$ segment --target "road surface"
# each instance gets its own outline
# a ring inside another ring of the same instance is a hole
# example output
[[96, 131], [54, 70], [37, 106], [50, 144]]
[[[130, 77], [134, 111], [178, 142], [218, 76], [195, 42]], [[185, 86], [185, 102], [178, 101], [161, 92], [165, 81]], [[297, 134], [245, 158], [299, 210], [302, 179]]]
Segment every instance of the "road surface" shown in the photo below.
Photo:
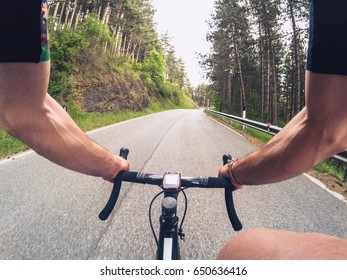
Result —
[[[115, 210], [107, 221], [100, 221], [97, 216], [107, 200], [112, 186], [101, 179], [83, 175], [62, 168], [31, 152], [28, 152], [0, 162], [0, 259], [37, 259], [64, 260], [80, 259], [153, 259], [155, 255], [155, 244], [148, 222], [148, 206], [154, 195], [158, 193], [159, 188], [151, 186], [124, 184]], [[90, 132], [89, 137], [116, 154], [122, 146], [130, 149], [129, 160], [133, 171], [143, 171], [152, 173], [179, 172], [184, 176], [216, 176], [224, 153], [230, 153], [235, 157], [241, 157], [256, 149], [237, 133], [212, 120], [200, 110], [173, 110], [135, 119]], [[250, 186], [233, 194], [239, 216], [244, 226], [244, 230], [261, 227], [299, 231], [314, 231], [347, 238], [347, 204], [322, 188], [305, 176], [301, 176], [278, 184], [259, 186]], [[235, 235], [226, 214], [223, 190], [212, 190], [193, 189], [185, 191], [188, 197], [188, 211], [184, 227], [186, 239], [181, 245], [181, 254], [183, 259], [214, 259], [225, 242]], [[158, 224], [158, 210], [153, 212], [153, 223]], [[160, 208], [159, 199], [154, 206], [155, 210]], [[179, 211], [182, 211], [183, 199], [179, 203]]]

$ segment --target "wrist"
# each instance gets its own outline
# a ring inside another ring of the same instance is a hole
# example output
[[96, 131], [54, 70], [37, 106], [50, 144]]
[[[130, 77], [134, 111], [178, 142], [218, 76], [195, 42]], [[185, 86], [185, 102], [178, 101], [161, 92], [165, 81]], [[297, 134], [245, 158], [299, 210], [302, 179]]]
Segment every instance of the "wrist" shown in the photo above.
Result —
[[113, 163], [112, 161], [110, 172], [101, 177], [106, 181], [110, 181], [109, 182], [113, 183], [115, 178], [118, 174], [121, 171], [125, 171], [129, 170], [129, 162], [126, 160], [118, 156], [113, 156]]
[[233, 171], [234, 165], [238, 160], [239, 159], [234, 159], [229, 163], [227, 164], [228, 172], [228, 177], [232, 184], [235, 188], [235, 189], [239, 189], [243, 188], [244, 184], [241, 183], [236, 179], [234, 169]]

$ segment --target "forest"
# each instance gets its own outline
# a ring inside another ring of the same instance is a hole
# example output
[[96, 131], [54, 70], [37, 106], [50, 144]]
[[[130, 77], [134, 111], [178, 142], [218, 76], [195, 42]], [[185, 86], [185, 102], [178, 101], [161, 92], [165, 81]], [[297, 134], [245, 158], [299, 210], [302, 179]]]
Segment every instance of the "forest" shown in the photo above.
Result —
[[177, 58], [168, 34], [158, 34], [155, 29], [154, 12], [151, 0], [50, 0], [49, 4], [51, 49], [52, 53], [52, 75], [50, 87], [50, 93], [57, 98], [64, 99], [72, 95], [71, 73], [77, 64], [93, 64], [92, 60], [102, 57], [108, 64], [112, 61], [117, 69], [130, 69], [139, 76], [144, 89], [150, 96], [164, 97], [179, 103], [183, 94], [190, 95], [201, 106], [213, 106], [218, 110], [240, 116], [246, 111], [246, 117], [280, 126], [284, 125], [305, 106], [305, 67], [308, 30], [308, 16], [309, 4], [307, 0], [216, 0], [209, 22], [209, 31], [206, 35], [206, 40], [211, 44], [211, 52], [199, 56], [201, 66], [204, 70], [209, 82], [192, 89], [181, 58]]
[[[75, 95], [81, 92], [84, 100], [90, 99], [88, 95], [94, 94], [99, 88], [103, 90], [99, 95], [108, 90], [124, 96], [117, 98], [118, 102], [124, 102], [122, 106], [115, 106], [108, 108], [105, 104], [113, 97], [111, 96], [104, 102], [104, 108], [87, 105], [87, 109], [101, 111], [109, 109], [133, 109], [140, 110], [147, 106], [149, 95], [179, 104], [183, 95], [191, 94], [191, 87], [185, 72], [184, 64], [181, 58], [177, 58], [168, 34], [157, 34], [153, 17], [155, 12], [150, 0], [49, 0], [49, 37], [51, 54], [51, 77], [49, 89], [49, 93], [62, 103], [68, 100], [77, 100], [82, 98]], [[131, 103], [132, 97], [140, 99], [143, 105], [127, 107], [127, 103]], [[99, 96], [92, 98], [94, 100], [106, 98]]]
[[211, 82], [211, 85], [201, 85], [195, 90], [194, 99], [206, 106], [214, 106], [221, 111], [241, 116], [245, 110], [248, 118], [282, 126], [286, 123], [305, 106], [305, 90], [304, 85], [306, 56], [308, 33], [308, 20], [309, 4], [307, 0], [215, 0], [215, 10], [209, 22], [210, 30], [206, 37], [211, 45], [211, 54], [201, 54], [200, 62]]

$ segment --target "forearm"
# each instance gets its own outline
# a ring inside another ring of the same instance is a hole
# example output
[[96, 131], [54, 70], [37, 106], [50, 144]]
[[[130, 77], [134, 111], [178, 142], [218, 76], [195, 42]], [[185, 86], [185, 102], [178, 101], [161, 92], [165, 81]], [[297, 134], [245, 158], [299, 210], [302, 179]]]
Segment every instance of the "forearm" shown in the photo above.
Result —
[[[338, 148], [334, 145], [329, 145], [329, 138], [325, 136], [331, 132], [326, 132], [323, 123], [317, 124], [308, 122], [307, 117], [307, 111], [305, 107], [303, 110], [284, 127], [280, 133], [276, 135], [263, 147], [259, 150], [252, 153], [234, 163], [232, 167], [232, 172], [237, 181], [242, 184], [250, 185], [272, 183], [295, 177], [305, 172], [334, 153], [336, 153]], [[226, 176], [227, 171], [224, 166], [224, 170], [220, 172]]]
[[[238, 183], [250, 185], [272, 183], [291, 178], [305, 172], [318, 163], [347, 148], [347, 113], [346, 109], [347, 99], [347, 76], [316, 74], [307, 71], [306, 78], [306, 107], [294, 118], [289, 122], [287, 126], [261, 149], [239, 160], [232, 165], [231, 171]], [[227, 177], [230, 171], [225, 165], [219, 170], [220, 176]]]
[[290, 135], [283, 134], [283, 137], [275, 138], [261, 149], [241, 159], [233, 165], [233, 173], [238, 182], [248, 185], [263, 184], [272, 183], [288, 179], [297, 176], [313, 167], [316, 164], [325, 157], [325, 154], [319, 152], [319, 147], [314, 144], [315, 137], [314, 130], [301, 127], [297, 132]]
[[48, 94], [42, 112], [37, 110], [31, 113], [32, 120], [22, 125], [22, 129], [18, 130], [15, 136], [20, 139], [39, 154], [52, 161], [66, 168], [89, 175], [98, 176], [111, 181], [120, 169], [127, 169], [127, 162], [112, 154], [89, 139], [87, 135], [79, 128], [61, 106], [53, 99]]
[[4, 128], [8, 133], [27, 144], [29, 147], [48, 159], [64, 167], [86, 174], [96, 176], [100, 176], [107, 180], [112, 181], [120, 169], [121, 170], [128, 169], [128, 162], [117, 156], [113, 155], [89, 139], [85, 133], [77, 126], [71, 118], [59, 104], [47, 94], [50, 65], [48, 61], [44, 63], [10, 63], [0, 64], [0, 120]]

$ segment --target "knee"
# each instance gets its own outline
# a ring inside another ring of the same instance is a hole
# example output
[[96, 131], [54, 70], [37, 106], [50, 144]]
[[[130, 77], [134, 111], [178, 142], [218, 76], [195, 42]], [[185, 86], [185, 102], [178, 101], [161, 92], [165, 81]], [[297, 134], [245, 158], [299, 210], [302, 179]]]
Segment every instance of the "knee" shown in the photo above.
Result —
[[247, 259], [257, 259], [261, 258], [260, 254], [262, 254], [265, 247], [268, 242], [269, 238], [268, 237], [272, 234], [273, 230], [269, 229], [259, 228], [260, 229], [255, 229], [244, 232], [236, 236], [226, 243], [219, 253], [216, 259], [232, 259], [236, 260]]
[[243, 233], [230, 240], [221, 250], [217, 258], [222, 259], [247, 260], [291, 260], [295, 259], [299, 260], [310, 259], [346, 259], [347, 255], [347, 240], [342, 239], [318, 233], [301, 233], [282, 230], [266, 229], [255, 229]]

